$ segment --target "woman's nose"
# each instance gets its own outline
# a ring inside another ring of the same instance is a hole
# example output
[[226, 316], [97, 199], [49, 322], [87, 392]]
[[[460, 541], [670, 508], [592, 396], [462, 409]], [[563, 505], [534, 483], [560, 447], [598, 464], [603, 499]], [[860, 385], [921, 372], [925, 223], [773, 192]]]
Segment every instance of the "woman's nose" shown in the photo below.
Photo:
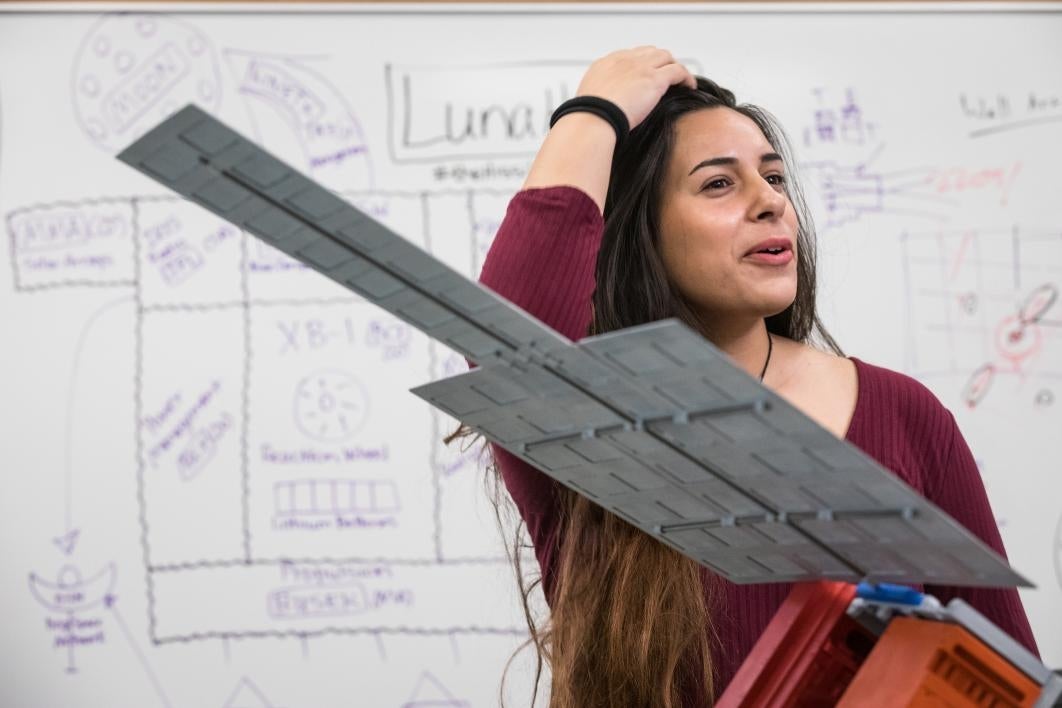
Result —
[[755, 196], [750, 211], [753, 219], [758, 221], [781, 218], [786, 206], [786, 199], [784, 194], [764, 179], [757, 185]]

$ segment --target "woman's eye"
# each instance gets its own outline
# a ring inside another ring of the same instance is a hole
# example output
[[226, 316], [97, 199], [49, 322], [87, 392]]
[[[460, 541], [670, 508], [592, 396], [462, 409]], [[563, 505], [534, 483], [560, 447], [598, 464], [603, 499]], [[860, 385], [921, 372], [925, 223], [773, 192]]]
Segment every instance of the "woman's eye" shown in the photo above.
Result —
[[[702, 187], [702, 191], [716, 190], [725, 188], [731, 185], [731, 179], [724, 177], [719, 177], [705, 183]], [[787, 178], [782, 174], [772, 174], [764, 177], [764, 179], [774, 186], [784, 186]]]
[[726, 178], [718, 178], [712, 180], [708, 182], [703, 185], [702, 190], [719, 189], [724, 188], [729, 185], [730, 181]]

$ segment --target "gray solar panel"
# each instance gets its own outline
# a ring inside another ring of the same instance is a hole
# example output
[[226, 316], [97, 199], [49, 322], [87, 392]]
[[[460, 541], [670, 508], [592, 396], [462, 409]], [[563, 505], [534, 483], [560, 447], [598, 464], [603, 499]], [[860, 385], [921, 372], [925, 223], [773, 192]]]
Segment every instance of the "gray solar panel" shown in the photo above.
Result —
[[479, 369], [413, 389], [414, 393], [566, 485], [732, 581], [742, 583], [829, 579], [996, 586], [1029, 585], [983, 543], [860, 450], [837, 438], [736, 367], [714, 345], [676, 321], [664, 321], [590, 338], [575, 344], [499, 296], [453, 270], [197, 108], [189, 105], [154, 128], [119, 155], [119, 159], [350, 289], [478, 364]]

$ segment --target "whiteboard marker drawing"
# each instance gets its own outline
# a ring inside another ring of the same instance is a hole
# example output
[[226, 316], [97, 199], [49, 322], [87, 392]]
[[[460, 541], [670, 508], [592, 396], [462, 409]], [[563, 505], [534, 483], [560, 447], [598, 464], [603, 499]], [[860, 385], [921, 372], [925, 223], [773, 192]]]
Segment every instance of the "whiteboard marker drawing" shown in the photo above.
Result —
[[65, 564], [59, 570], [54, 581], [46, 579], [34, 573], [30, 573], [28, 581], [30, 591], [36, 601], [43, 607], [53, 613], [61, 615], [62, 619], [47, 618], [46, 626], [54, 635], [53, 643], [56, 648], [65, 647], [67, 652], [67, 673], [77, 673], [77, 668], [74, 659], [75, 647], [103, 644], [106, 640], [101, 613], [89, 613], [105, 604], [109, 607], [114, 600], [113, 592], [116, 580], [116, 570], [113, 563], [105, 566], [88, 578], [84, 577], [80, 569], [73, 564]]
[[198, 28], [183, 20], [164, 15], [143, 15], [117, 13], [104, 15], [85, 36], [75, 58], [71, 79], [71, 89], [75, 112], [80, 126], [91, 141], [105, 150], [114, 151], [189, 100], [193, 100], [212, 110], [217, 110], [221, 99], [221, 83], [217, 58], [211, 42]]
[[470, 708], [471, 704], [465, 700], [456, 698], [451, 690], [430, 672], [425, 671], [419, 676], [408, 700], [402, 704], [402, 708]]
[[[293, 256], [481, 366], [472, 372], [415, 388], [414, 393], [560, 482], [733, 582], [780, 582], [818, 578], [1000, 585], [1027, 583], [966, 530], [862, 452], [823, 429], [732, 364], [704, 338], [675, 321], [663, 321], [572, 342], [486, 288], [470, 281], [333, 193], [302, 176], [197, 107], [187, 106], [121, 153], [119, 159]], [[754, 543], [736, 550], [728, 538], [762, 528]]]
[[958, 401], [967, 408], [976, 409], [995, 392], [1033, 389], [1022, 396], [1027, 405], [1043, 407], [1052, 401], [1062, 372], [1062, 328], [1054, 325], [1060, 282], [1053, 279], [1062, 269], [1062, 232], [1015, 226], [1011, 230], [978, 228], [902, 234], [905, 286], [907, 303], [909, 372], [922, 380], [950, 378]]
[[369, 414], [370, 404], [368, 393], [362, 383], [350, 372], [330, 369], [311, 372], [298, 382], [293, 397], [293, 414], [296, 425], [306, 436], [321, 441], [332, 442], [350, 439], [360, 430]]

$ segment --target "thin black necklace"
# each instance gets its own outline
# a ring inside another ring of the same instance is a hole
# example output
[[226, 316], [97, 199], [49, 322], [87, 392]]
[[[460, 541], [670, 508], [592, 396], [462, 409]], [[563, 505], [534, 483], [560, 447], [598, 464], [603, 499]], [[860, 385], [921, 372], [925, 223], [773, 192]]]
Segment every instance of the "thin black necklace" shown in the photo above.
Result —
[[768, 330], [768, 351], [765, 362], [763, 368], [759, 377], [760, 382], [762, 383], [764, 379], [771, 357], [773, 346], [773, 338]]

